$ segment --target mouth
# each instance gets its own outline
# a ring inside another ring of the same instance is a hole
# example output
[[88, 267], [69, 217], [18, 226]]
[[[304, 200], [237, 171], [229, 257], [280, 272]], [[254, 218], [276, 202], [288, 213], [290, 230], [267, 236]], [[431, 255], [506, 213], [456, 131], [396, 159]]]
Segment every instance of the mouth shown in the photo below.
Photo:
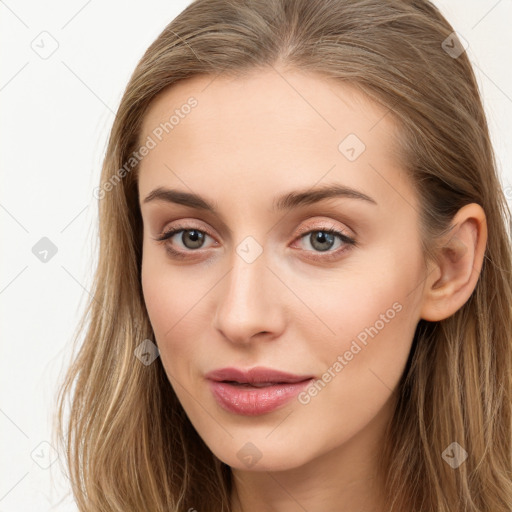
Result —
[[240, 415], [254, 416], [272, 412], [290, 401], [307, 386], [315, 377], [308, 375], [297, 375], [261, 367], [246, 370], [227, 368], [213, 371], [206, 375], [211, 392], [219, 405], [228, 412]]
[[221, 368], [210, 372], [205, 375], [206, 378], [217, 382], [228, 383], [237, 386], [241, 386], [248, 385], [254, 387], [267, 387], [276, 385], [291, 384], [302, 382], [313, 378], [313, 375], [298, 375], [282, 371], [264, 367], [256, 367], [249, 369], [240, 369], [232, 368]]

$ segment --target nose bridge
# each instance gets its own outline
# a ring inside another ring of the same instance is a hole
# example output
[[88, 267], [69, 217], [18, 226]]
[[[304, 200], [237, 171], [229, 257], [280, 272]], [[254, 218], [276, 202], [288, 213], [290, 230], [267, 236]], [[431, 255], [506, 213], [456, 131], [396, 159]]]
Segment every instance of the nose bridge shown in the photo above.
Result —
[[232, 268], [225, 278], [219, 297], [215, 318], [215, 327], [223, 333], [229, 340], [241, 342], [248, 341], [253, 335], [261, 332], [276, 333], [279, 329], [279, 313], [277, 293], [275, 278], [267, 267], [267, 259], [262, 247], [249, 237], [238, 245], [232, 259]]

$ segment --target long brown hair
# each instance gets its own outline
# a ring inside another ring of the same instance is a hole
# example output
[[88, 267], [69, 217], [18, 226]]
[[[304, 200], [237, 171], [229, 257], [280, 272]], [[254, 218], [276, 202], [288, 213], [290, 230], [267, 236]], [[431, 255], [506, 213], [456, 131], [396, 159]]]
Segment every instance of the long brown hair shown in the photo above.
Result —
[[[512, 501], [512, 318], [510, 214], [497, 174], [495, 159], [477, 83], [466, 53], [451, 26], [430, 2], [421, 0], [195, 0], [170, 23], [146, 51], [128, 82], [113, 125], [103, 165], [99, 198], [99, 260], [90, 299], [74, 343], [82, 339], [59, 391], [57, 437], [66, 451], [73, 493], [80, 511], [124, 512], [129, 511], [175, 512], [189, 510], [230, 511], [231, 469], [216, 458], [195, 431], [170, 385], [159, 358], [152, 365], [144, 365], [133, 353], [143, 340], [154, 339], [141, 291], [142, 222], [138, 201], [136, 165], [125, 166], [139, 146], [142, 119], [155, 95], [178, 81], [201, 74], [239, 76], [256, 69], [277, 65], [310, 72], [351, 84], [383, 106], [400, 124], [401, 156], [421, 199], [421, 226], [425, 255], [435, 259], [435, 240], [448, 229], [455, 213], [466, 204], [479, 203], [487, 215], [488, 241], [479, 280], [469, 300], [453, 316], [438, 322], [419, 321], [414, 338], [410, 357], [398, 387], [396, 412], [389, 426], [382, 464], [388, 496], [385, 510], [425, 512], [510, 512]], [[442, 458], [446, 449], [455, 442], [467, 451], [467, 460], [455, 469]], [[64, 420], [65, 399], [70, 398], [69, 418]]]

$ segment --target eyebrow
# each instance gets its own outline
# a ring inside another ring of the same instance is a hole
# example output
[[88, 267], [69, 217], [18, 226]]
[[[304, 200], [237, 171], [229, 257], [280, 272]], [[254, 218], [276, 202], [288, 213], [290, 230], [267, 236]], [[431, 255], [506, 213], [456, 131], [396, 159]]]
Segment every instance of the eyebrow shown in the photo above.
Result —
[[[272, 211], [278, 211], [289, 210], [316, 203], [326, 199], [338, 197], [363, 200], [371, 204], [378, 205], [375, 200], [362, 192], [346, 186], [338, 184], [331, 184], [311, 189], [293, 191], [274, 199], [272, 207]], [[146, 203], [153, 201], [160, 201], [178, 204], [214, 213], [216, 213], [218, 208], [216, 203], [212, 203], [197, 194], [159, 187], [150, 192], [143, 202]]]

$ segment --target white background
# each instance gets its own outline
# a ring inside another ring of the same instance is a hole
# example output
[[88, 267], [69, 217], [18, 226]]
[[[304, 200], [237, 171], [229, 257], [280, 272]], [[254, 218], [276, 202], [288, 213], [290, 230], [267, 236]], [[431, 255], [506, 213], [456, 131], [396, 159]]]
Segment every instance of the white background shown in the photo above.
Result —
[[[56, 462], [47, 469], [40, 467], [51, 463], [52, 450], [45, 442], [51, 442], [50, 429], [56, 384], [68, 358], [73, 334], [90, 287], [95, 260], [94, 243], [96, 234], [97, 202], [91, 193], [99, 181], [100, 169], [110, 127], [124, 88], [135, 66], [145, 50], [161, 31], [189, 2], [184, 0], [135, 2], [80, 0], [17, 3], [13, 0], [0, 1], [0, 32], [2, 57], [0, 71], [1, 131], [1, 152], [0, 222], [2, 229], [2, 264], [0, 268], [0, 298], [2, 337], [0, 366], [0, 512], [43, 511], [77, 511], [71, 497], [65, 497], [69, 487]], [[458, 32], [469, 42], [468, 53], [477, 73], [489, 120], [503, 184], [512, 201], [511, 133], [512, 129], [512, 32], [509, 26], [512, 15], [512, 3], [508, 0], [444, 0], [435, 2]], [[45, 264], [35, 257], [31, 248], [43, 237], [48, 237], [57, 247], [57, 254]], [[43, 38], [47, 49], [58, 43], [58, 49], [44, 60], [33, 49]], [[39, 36], [45, 31], [52, 35]]]

